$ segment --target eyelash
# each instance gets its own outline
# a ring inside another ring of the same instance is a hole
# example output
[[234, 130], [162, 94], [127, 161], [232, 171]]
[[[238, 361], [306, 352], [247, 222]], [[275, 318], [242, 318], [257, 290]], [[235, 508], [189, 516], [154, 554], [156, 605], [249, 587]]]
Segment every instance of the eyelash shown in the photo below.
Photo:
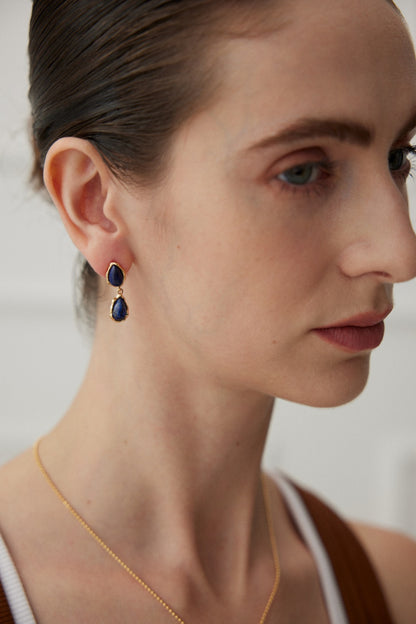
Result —
[[[281, 187], [284, 192], [288, 192], [294, 194], [302, 194], [308, 196], [312, 194], [320, 195], [330, 186], [337, 168], [337, 163], [329, 160], [323, 160], [321, 161], [309, 161], [295, 165], [275, 176], [275, 179]], [[391, 170], [391, 176], [400, 183], [405, 183], [408, 178], [413, 178], [416, 171], [416, 146], [410, 145], [402, 148], [395, 148], [389, 153], [389, 157], [398, 152], [402, 152], [406, 159], [405, 165], [400, 170]], [[313, 181], [302, 184], [298, 184], [288, 182], [281, 179], [281, 176], [293, 172], [297, 169], [307, 168], [312, 167], [319, 170], [317, 179]]]
[[406, 166], [396, 172], [392, 170], [393, 177], [397, 178], [400, 182], [405, 183], [409, 177], [413, 179], [416, 168], [416, 146], [409, 145], [409, 146], [402, 148], [398, 148], [389, 153], [391, 154], [398, 151], [403, 152], [406, 157]]

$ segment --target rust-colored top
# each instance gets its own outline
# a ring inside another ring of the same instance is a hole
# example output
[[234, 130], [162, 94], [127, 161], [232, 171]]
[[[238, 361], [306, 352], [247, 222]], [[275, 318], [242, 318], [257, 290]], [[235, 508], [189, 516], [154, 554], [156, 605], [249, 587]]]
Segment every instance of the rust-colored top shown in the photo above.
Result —
[[308, 510], [330, 560], [337, 581], [349, 622], [353, 624], [394, 624], [379, 580], [371, 562], [361, 543], [347, 524], [329, 507], [311, 493], [294, 484]]
[[1, 582], [0, 583], [0, 624], [13, 624], [14, 622], [13, 617], [8, 604]]

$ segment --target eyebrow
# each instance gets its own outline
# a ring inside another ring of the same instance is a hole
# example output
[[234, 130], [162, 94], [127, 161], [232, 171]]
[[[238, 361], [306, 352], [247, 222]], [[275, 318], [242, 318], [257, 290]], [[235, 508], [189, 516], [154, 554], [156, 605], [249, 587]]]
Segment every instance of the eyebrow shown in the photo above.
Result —
[[[326, 119], [304, 118], [296, 121], [292, 124], [279, 132], [263, 139], [249, 147], [247, 151], [259, 150], [278, 145], [292, 143], [308, 139], [327, 137], [335, 139], [341, 142], [347, 142], [362, 146], [368, 146], [374, 141], [375, 135], [375, 130], [371, 127], [355, 121], [343, 119]], [[398, 136], [398, 140], [403, 138], [409, 134], [416, 126], [416, 110], [400, 131]]]

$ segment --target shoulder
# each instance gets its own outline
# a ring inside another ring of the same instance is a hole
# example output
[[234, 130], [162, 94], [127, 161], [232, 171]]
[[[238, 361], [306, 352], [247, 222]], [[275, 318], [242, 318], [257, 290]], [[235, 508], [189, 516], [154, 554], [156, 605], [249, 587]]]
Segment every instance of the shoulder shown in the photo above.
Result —
[[394, 621], [398, 624], [414, 624], [416, 617], [416, 541], [402, 534], [359, 523], [351, 523], [350, 526], [362, 543], [374, 565], [392, 612]]
[[31, 451], [26, 451], [20, 455], [0, 467], [0, 532], [7, 537], [8, 533], [13, 534], [20, 532], [23, 526], [30, 526], [30, 504], [38, 500], [41, 493], [36, 478], [36, 474], [33, 469], [32, 464]]
[[34, 472], [30, 469], [31, 461], [31, 451], [25, 451], [11, 460], [7, 463], [0, 466], [0, 501], [3, 497], [7, 497], [17, 486], [19, 490], [20, 487], [25, 485], [30, 478], [31, 473]]

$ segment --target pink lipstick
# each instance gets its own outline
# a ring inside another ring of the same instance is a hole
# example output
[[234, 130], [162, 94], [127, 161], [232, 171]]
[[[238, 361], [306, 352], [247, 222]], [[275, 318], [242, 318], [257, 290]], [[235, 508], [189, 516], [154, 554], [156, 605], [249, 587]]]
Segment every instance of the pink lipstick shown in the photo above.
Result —
[[342, 321], [330, 326], [316, 329], [315, 332], [318, 336], [327, 342], [351, 352], [359, 352], [374, 349], [380, 345], [383, 339], [384, 333], [384, 318], [390, 313], [391, 309], [383, 314], [367, 313]]

